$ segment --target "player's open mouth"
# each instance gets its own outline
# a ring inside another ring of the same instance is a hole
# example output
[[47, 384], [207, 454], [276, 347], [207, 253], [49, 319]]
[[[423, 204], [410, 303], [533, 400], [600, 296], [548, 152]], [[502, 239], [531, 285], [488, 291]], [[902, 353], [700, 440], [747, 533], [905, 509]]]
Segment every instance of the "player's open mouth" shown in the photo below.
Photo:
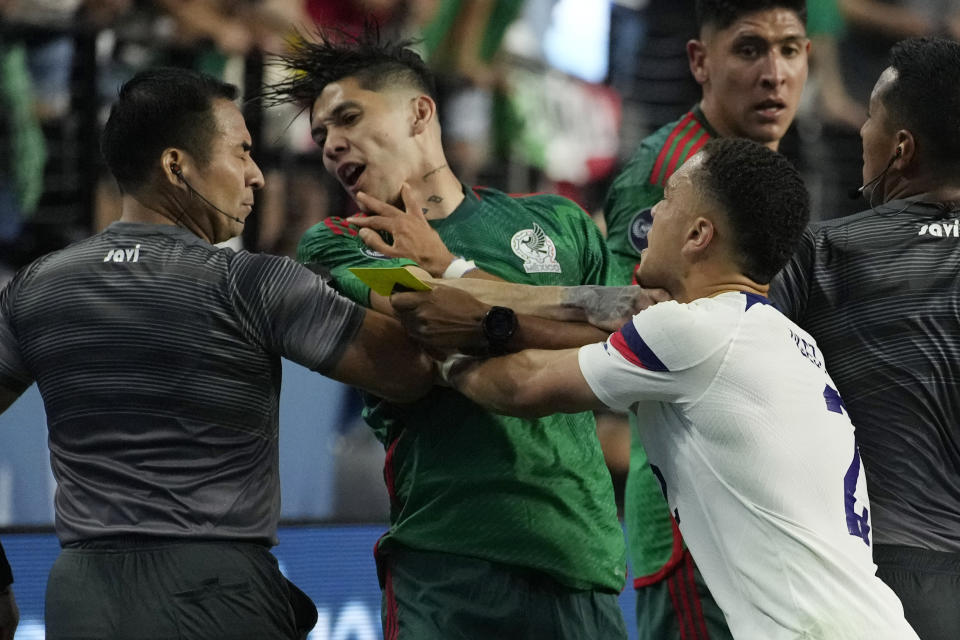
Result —
[[363, 172], [365, 171], [366, 165], [349, 162], [340, 166], [337, 170], [338, 177], [342, 184], [349, 189], [355, 186]]
[[754, 106], [754, 110], [760, 115], [767, 118], [775, 118], [786, 108], [786, 104], [782, 101], [774, 99], [768, 99], [759, 103]]

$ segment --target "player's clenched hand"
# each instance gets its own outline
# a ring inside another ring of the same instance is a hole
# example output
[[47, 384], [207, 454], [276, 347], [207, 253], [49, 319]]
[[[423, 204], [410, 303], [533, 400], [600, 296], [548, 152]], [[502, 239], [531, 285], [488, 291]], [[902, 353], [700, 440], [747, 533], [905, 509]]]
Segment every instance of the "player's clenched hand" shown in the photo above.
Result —
[[437, 284], [431, 291], [398, 293], [391, 296], [390, 301], [398, 318], [411, 337], [418, 342], [439, 351], [447, 352], [455, 350], [465, 353], [484, 353], [489, 345], [482, 331], [482, 320], [489, 307], [462, 290]]
[[[370, 196], [362, 192], [357, 193], [357, 202], [374, 215], [347, 218], [349, 222], [360, 228], [359, 236], [368, 247], [390, 257], [403, 257], [413, 260], [433, 276], [440, 277], [455, 257], [447, 248], [438, 234], [429, 224], [422, 212], [418, 203], [414, 201], [412, 189], [405, 182], [400, 189], [405, 211]], [[392, 244], [385, 241], [378, 232], [388, 232], [392, 237]]]
[[19, 611], [14, 596], [12, 586], [7, 589], [5, 593], [0, 593], [0, 640], [12, 640], [19, 621]]

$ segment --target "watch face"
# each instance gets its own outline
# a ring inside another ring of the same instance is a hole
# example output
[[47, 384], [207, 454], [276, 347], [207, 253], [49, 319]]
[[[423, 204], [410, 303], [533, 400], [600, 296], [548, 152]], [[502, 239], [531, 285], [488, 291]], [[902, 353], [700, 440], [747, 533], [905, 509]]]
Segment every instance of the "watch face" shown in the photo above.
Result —
[[512, 336], [516, 329], [517, 325], [517, 320], [515, 314], [512, 309], [495, 306], [489, 309], [483, 319], [483, 332], [489, 343], [492, 349], [502, 349]]

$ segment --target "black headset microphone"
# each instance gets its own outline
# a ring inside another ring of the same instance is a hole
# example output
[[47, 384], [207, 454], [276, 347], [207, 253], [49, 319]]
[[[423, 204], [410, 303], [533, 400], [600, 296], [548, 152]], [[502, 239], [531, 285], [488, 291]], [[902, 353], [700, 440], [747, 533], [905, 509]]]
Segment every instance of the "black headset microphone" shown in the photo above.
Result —
[[176, 164], [171, 164], [170, 169], [178, 179], [184, 183], [192, 195], [195, 195], [217, 212], [243, 225], [245, 221], [238, 217], [230, 214], [224, 211], [215, 205], [193, 188], [183, 175], [181, 168]]
[[886, 174], [892, 166], [892, 165], [902, 154], [902, 147], [898, 146], [894, 156], [892, 156], [885, 168], [875, 177], [858, 188], [852, 188], [848, 190], [848, 197], [851, 199], [856, 199], [860, 197], [863, 191], [881, 180]]

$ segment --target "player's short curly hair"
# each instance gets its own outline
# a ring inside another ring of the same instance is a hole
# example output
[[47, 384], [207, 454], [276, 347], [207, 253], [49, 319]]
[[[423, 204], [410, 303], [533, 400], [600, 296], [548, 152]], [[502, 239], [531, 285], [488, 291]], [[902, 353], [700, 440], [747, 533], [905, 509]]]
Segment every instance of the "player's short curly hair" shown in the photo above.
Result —
[[895, 129], [906, 128], [917, 138], [922, 153], [953, 173], [960, 164], [960, 43], [942, 38], [911, 38], [898, 43], [891, 49], [890, 64], [896, 72], [896, 78], [879, 97], [889, 113], [889, 125]]
[[725, 29], [744, 16], [755, 12], [781, 8], [794, 11], [805, 26], [807, 19], [806, 0], [696, 0], [695, 11], [698, 30], [702, 30], [707, 26], [719, 29]]
[[292, 103], [308, 109], [328, 84], [350, 77], [357, 79], [363, 89], [376, 91], [388, 86], [409, 86], [436, 99], [435, 78], [423, 60], [411, 47], [413, 41], [408, 40], [393, 42], [382, 40], [377, 26], [370, 24], [358, 35], [354, 36], [341, 31], [320, 29], [308, 34], [299, 34], [290, 41], [287, 53], [272, 57], [271, 64], [281, 66], [287, 73], [287, 78], [264, 89], [260, 96], [266, 106]]
[[757, 283], [766, 284], [778, 273], [791, 257], [809, 220], [809, 194], [799, 173], [784, 156], [750, 140], [733, 138], [721, 138], [709, 141], [703, 148], [704, 160], [700, 170], [704, 174], [698, 182], [715, 201], [721, 205], [731, 225], [734, 236], [733, 244], [740, 257], [743, 273]]
[[122, 190], [132, 192], [143, 186], [153, 168], [158, 167], [160, 156], [165, 148], [176, 147], [187, 151], [202, 165], [208, 162], [213, 139], [219, 133], [213, 110], [214, 99], [236, 100], [238, 93], [237, 87], [202, 73], [181, 68], [159, 67], [140, 72], [122, 86], [101, 135], [101, 151], [107, 165]]

